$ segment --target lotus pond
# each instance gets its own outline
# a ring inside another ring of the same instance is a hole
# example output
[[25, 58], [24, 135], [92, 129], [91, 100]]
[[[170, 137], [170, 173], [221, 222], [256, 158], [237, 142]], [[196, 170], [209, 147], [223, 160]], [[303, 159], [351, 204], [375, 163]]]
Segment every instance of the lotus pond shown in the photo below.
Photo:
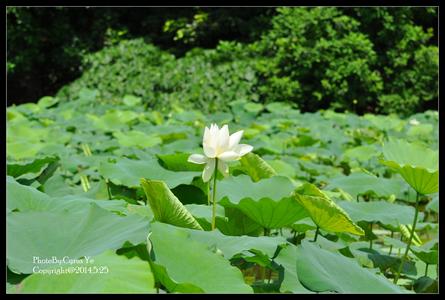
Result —
[[[36, 104], [25, 104], [7, 108], [7, 293], [434, 293], [438, 290], [438, 113], [429, 111], [403, 119], [394, 116], [358, 115], [322, 111], [315, 113], [302, 113], [283, 103], [263, 105], [241, 101], [232, 102], [227, 111], [209, 115], [179, 108], [167, 114], [148, 109], [141, 104], [141, 99], [129, 96], [114, 104], [94, 100], [94, 91], [83, 91], [77, 100], [60, 103], [55, 98], [45, 97]], [[231, 133], [243, 130], [239, 143], [253, 146], [235, 154], [211, 158], [221, 163], [204, 176], [211, 154], [202, 147], [204, 130], [213, 123], [227, 126]], [[189, 161], [192, 154], [195, 158], [196, 164]]]

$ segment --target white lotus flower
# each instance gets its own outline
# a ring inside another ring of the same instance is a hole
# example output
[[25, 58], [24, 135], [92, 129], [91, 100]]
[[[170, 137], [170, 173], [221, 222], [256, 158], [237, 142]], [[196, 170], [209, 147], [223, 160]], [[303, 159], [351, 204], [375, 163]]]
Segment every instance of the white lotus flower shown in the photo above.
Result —
[[254, 149], [251, 145], [243, 144], [239, 144], [241, 138], [243, 134], [243, 130], [236, 132], [229, 136], [229, 130], [227, 125], [225, 125], [220, 129], [216, 124], [212, 124], [209, 128], [205, 128], [203, 139], [203, 149], [205, 155], [197, 154], [193, 154], [189, 156], [188, 161], [197, 164], [206, 164], [202, 176], [204, 182], [209, 181], [215, 170], [216, 159], [218, 160], [217, 167], [220, 172], [226, 177], [229, 173], [229, 169], [227, 163], [229, 161], [234, 161], [239, 159]]

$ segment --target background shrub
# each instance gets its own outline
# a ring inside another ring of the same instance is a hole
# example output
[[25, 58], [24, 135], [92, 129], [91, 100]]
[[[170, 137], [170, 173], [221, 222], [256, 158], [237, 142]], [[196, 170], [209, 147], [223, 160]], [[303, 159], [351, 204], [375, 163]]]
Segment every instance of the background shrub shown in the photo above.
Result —
[[[83, 70], [81, 66], [83, 56], [109, 46], [114, 45], [125, 39], [141, 38], [177, 56], [182, 56], [189, 50], [195, 47], [214, 48], [220, 40], [235, 40], [248, 42], [258, 37], [262, 31], [267, 29], [271, 14], [276, 13], [274, 8], [248, 8], [242, 9], [220, 8], [173, 8], [169, 7], [119, 8], [96, 7], [92, 8], [50, 7], [7, 7], [7, 50], [8, 100], [10, 104], [36, 101], [46, 95], [53, 95], [64, 85], [81, 76]], [[175, 39], [178, 31], [189, 27], [199, 15], [206, 15], [205, 23], [188, 30], [181, 39]], [[166, 23], [175, 24], [167, 31]]]
[[223, 54], [219, 55], [218, 50], [210, 50], [196, 49], [187, 53], [184, 57], [177, 59], [172, 55], [146, 43], [141, 39], [121, 41], [118, 45], [108, 47], [101, 51], [85, 57], [84, 64], [85, 71], [79, 79], [59, 91], [57, 97], [68, 100], [75, 100], [82, 89], [86, 88], [98, 91], [98, 98], [108, 102], [120, 103], [127, 94], [140, 97], [147, 107], [154, 108], [163, 111], [169, 111], [172, 107], [193, 108], [197, 107], [206, 112], [228, 109], [228, 103], [235, 100], [256, 98], [253, 92], [256, 83], [256, 78], [250, 62], [243, 60], [233, 60], [226, 61]]
[[[120, 101], [126, 95], [140, 96], [147, 106], [166, 110], [178, 106], [197, 108], [207, 112], [229, 109], [227, 103], [240, 99], [264, 103], [280, 101], [292, 103], [303, 111], [313, 111], [330, 108], [340, 111], [352, 111], [358, 113], [394, 113], [405, 115], [437, 108], [438, 82], [437, 9], [421, 7], [413, 8], [290, 8], [203, 8], [166, 10], [151, 8], [139, 11], [134, 9], [112, 10], [90, 9], [80, 25], [70, 22], [82, 9], [77, 10], [56, 8], [48, 10], [14, 8], [8, 11], [8, 100], [15, 99], [14, 91], [31, 89], [35, 100], [39, 99], [38, 85], [46, 94], [69, 81], [79, 77], [56, 94], [64, 100], [75, 99], [81, 88], [96, 89], [101, 101]], [[52, 37], [47, 52], [41, 41], [42, 37]], [[70, 24], [55, 30], [58, 21]], [[50, 14], [58, 17], [44, 22]]]

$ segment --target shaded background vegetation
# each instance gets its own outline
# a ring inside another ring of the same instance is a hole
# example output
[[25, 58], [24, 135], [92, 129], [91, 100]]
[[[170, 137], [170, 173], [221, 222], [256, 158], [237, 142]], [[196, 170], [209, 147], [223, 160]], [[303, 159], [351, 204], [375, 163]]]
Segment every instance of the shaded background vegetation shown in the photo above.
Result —
[[264, 103], [278, 101], [289, 102], [303, 111], [313, 111], [330, 108], [340, 111], [410, 114], [428, 109], [437, 109], [438, 85], [437, 8], [328, 8], [55, 8], [22, 8], [10, 7], [7, 11], [8, 104], [34, 102], [46, 95], [55, 95], [63, 101], [73, 101], [79, 94], [94, 93], [94, 99], [110, 102], [119, 102], [126, 95], [140, 97], [147, 107], [167, 110], [176, 105], [198, 108], [204, 111], [227, 110], [227, 103], [239, 99]]

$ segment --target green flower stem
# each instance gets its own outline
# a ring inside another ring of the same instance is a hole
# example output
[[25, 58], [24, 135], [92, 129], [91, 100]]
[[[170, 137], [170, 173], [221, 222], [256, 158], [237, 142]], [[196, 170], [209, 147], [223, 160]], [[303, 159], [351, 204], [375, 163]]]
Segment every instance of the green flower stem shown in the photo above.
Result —
[[264, 228], [264, 236], [270, 236], [270, 229], [269, 229], [265, 227]]
[[216, 226], [215, 224], [216, 222], [216, 188], [218, 164], [218, 160], [219, 159], [215, 158], [215, 168], [214, 173], [213, 192], [212, 190], [213, 195], [212, 200], [213, 200], [212, 217], [212, 223], [211, 225], [212, 231], [215, 230]]
[[402, 268], [405, 261], [408, 255], [413, 238], [416, 226], [418, 215], [419, 194], [417, 191], [416, 193], [416, 199], [415, 214], [413, 222], [409, 240], [404, 254], [401, 259], [401, 262], [396, 275], [394, 278], [394, 284], [397, 284], [398, 279], [399, 279]]
[[[393, 246], [391, 245], [390, 244], [389, 255], [391, 255]], [[394, 231], [391, 230], [391, 236], [389, 237], [393, 238], [394, 234]]]
[[111, 200], [112, 200], [112, 197], [110, 188], [109, 184], [108, 179], [105, 179], [105, 181], [107, 189], [108, 199]]
[[425, 271], [425, 275], [423, 276], [427, 276], [428, 272], [428, 269], [429, 265], [430, 264], [426, 263]]
[[210, 182], [208, 182], [207, 185], [207, 196], [208, 204], [210, 207], [211, 202], [210, 204]]
[[369, 242], [369, 249], [371, 249], [372, 251], [373, 243], [372, 234], [373, 222], [370, 222], [370, 230], [371, 234]]
[[319, 232], [319, 227], [317, 226], [314, 239], [312, 242], [316, 242]]

